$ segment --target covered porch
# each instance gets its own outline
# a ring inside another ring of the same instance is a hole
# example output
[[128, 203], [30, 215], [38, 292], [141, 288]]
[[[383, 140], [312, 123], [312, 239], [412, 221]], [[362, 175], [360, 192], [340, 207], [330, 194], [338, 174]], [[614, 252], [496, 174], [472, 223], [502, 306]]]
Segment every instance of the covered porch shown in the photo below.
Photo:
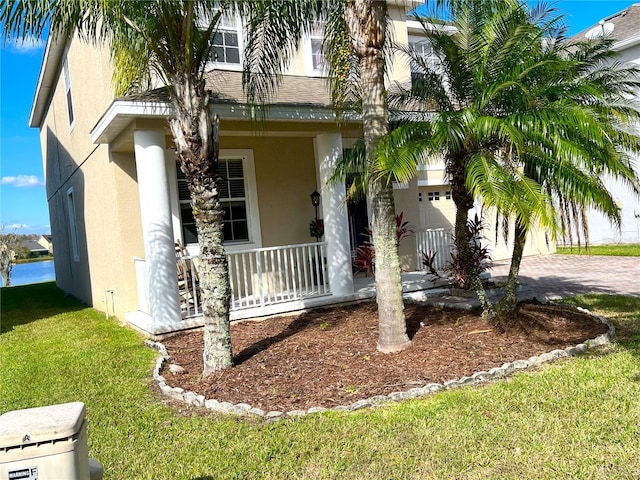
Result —
[[[375, 298], [375, 277], [357, 274], [352, 277], [353, 290], [335, 294], [331, 291], [326, 260], [319, 261], [326, 253], [326, 242], [261, 249], [228, 254], [232, 292], [230, 317], [231, 321], [288, 313], [313, 308]], [[179, 321], [162, 325], [154, 324], [151, 315], [144, 314], [149, 305], [140, 305], [139, 310], [127, 318], [130, 324], [155, 338], [174, 332], [203, 326], [203, 318], [200, 306], [200, 294], [194, 281], [180, 290], [181, 308]], [[424, 271], [402, 272], [402, 285], [405, 296], [419, 299], [443, 294], [448, 291], [445, 281], [432, 282]], [[197, 257], [187, 256], [177, 260], [197, 275]], [[136, 263], [141, 273], [139, 281], [144, 282], [144, 260], [138, 259]]]
[[[325, 85], [321, 79], [289, 79], [288, 97], [270, 109], [265, 123], [257, 130], [250, 111], [242, 102], [238, 79], [225, 73], [215, 77], [218, 90], [229, 89], [212, 98], [211, 114], [220, 115], [220, 198], [226, 213], [223, 223], [233, 297], [231, 301], [232, 318], [270, 314], [284, 304], [295, 304], [300, 308], [310, 300], [348, 297], [354, 293], [351, 262], [352, 238], [348, 208], [344, 205], [345, 185], [329, 185], [328, 180], [340, 155], [362, 133], [358, 122], [339, 126], [323, 95], [311, 95]], [[202, 322], [197, 273], [199, 246], [186, 180], [179, 168], [167, 122], [172, 109], [159, 92], [159, 97], [115, 100], [91, 133], [94, 143], [107, 144], [114, 164], [129, 172], [137, 191], [137, 204], [130, 207], [130, 220], [140, 225], [140, 237], [131, 238], [130, 283], [135, 285], [136, 296], [129, 301], [125, 311], [126, 321], [150, 336], [191, 328]], [[310, 223], [315, 217], [323, 221], [324, 231], [317, 239], [310, 234]], [[318, 206], [311, 205], [310, 194], [316, 190], [321, 194]], [[316, 103], [299, 104], [305, 98], [313, 98]], [[176, 256], [176, 244], [185, 245]]]

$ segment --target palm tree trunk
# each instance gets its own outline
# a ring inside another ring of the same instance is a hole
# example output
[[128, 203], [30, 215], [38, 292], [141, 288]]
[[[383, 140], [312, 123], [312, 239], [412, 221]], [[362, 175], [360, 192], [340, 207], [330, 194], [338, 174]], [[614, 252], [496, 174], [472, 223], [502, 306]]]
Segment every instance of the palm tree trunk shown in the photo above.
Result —
[[467, 233], [468, 212], [473, 206], [473, 199], [465, 185], [465, 172], [461, 160], [454, 160], [450, 163], [453, 165], [450, 169], [451, 179], [452, 197], [456, 206], [456, 211], [454, 231], [455, 246], [463, 265], [466, 280], [475, 291], [483, 311], [483, 316], [489, 320], [495, 319], [496, 315], [495, 309], [488, 297], [480, 276], [471, 250]]
[[[372, 218], [372, 231], [376, 254], [375, 282], [378, 308], [379, 328], [378, 350], [385, 353], [396, 352], [407, 348], [410, 344], [406, 329], [396, 230], [395, 211], [392, 186], [378, 181], [372, 181], [369, 188]], [[358, 56], [361, 68], [363, 125], [368, 164], [372, 164], [376, 142], [388, 132], [388, 111], [384, 81], [385, 63], [383, 48], [385, 40], [386, 2], [371, 0], [350, 0], [345, 11], [355, 52]]]
[[198, 265], [204, 326], [203, 337], [204, 342], [203, 357], [204, 363], [203, 376], [207, 377], [216, 371], [232, 366], [229, 311], [230, 305], [230, 286], [227, 260], [223, 244], [224, 237], [222, 221], [225, 213], [221, 208], [216, 180], [216, 170], [218, 162], [218, 148], [216, 136], [212, 134], [212, 125], [208, 113], [208, 96], [201, 85], [192, 85], [188, 79], [180, 83], [174, 81], [176, 118], [169, 123], [175, 140], [181, 168], [186, 177], [190, 192], [197, 231], [200, 252]]
[[498, 315], [502, 317], [510, 315], [516, 311], [518, 302], [517, 293], [519, 270], [526, 241], [527, 229], [520, 222], [516, 222], [514, 237], [514, 244], [509, 273], [503, 298], [497, 303], [496, 308]]

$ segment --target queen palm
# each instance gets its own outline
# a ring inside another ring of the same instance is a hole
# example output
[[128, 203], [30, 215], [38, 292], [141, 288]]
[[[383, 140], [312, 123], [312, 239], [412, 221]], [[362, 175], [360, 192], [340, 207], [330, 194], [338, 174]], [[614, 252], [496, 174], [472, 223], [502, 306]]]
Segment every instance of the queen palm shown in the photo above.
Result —
[[[280, 75], [298, 46], [304, 34], [309, 32], [320, 21], [324, 23], [324, 48], [329, 67], [329, 79], [335, 105], [338, 111], [348, 107], [361, 109], [367, 163], [372, 164], [377, 140], [388, 132], [388, 110], [386, 100], [385, 80], [386, 64], [385, 51], [390, 45], [387, 27], [387, 5], [385, 1], [373, 0], [274, 0], [276, 1], [247, 3], [248, 40], [245, 52], [245, 82], [249, 98], [258, 103], [263, 102], [277, 87]], [[370, 181], [368, 191], [371, 205], [373, 241], [376, 247], [376, 267], [375, 276], [379, 321], [378, 350], [385, 352], [400, 351], [410, 345], [404, 320], [400, 267], [397, 246], [395, 212], [391, 181], [380, 179]]]
[[[629, 81], [628, 72], [615, 77], [609, 69], [599, 69], [597, 62], [607, 51], [601, 47], [588, 56], [580, 45], [576, 54], [551, 42], [559, 19], [543, 8], [530, 10], [521, 2], [493, 2], [489, 0], [463, 0], [449, 2], [447, 15], [456, 32], [440, 27], [442, 21], [437, 18], [422, 19], [425, 33], [439, 61], [435, 64], [408, 52], [418, 73], [409, 88], [401, 88], [393, 98], [392, 105], [413, 111], [408, 122], [392, 132], [382, 145], [385, 161], [379, 167], [379, 175], [394, 175], [401, 180], [415, 174], [416, 164], [438, 154], [444, 157], [457, 210], [455, 225], [456, 244], [487, 317], [493, 318], [514, 309], [517, 272], [527, 231], [536, 221], [556, 232], [567, 217], [558, 214], [555, 206], [560, 202], [572, 205], [594, 206], [615, 217], [611, 197], [592, 174], [584, 175], [586, 168], [595, 167], [626, 176], [633, 183], [633, 172], [617, 146], [633, 147], [635, 140], [615, 127], [615, 121], [606, 114], [615, 105], [613, 91], [619, 96], [628, 91]], [[468, 212], [476, 196], [516, 222], [516, 245], [507, 295], [496, 310], [487, 297], [474, 264], [464, 232]], [[608, 105], [595, 112], [592, 103], [600, 99], [597, 78], [602, 86], [610, 85]], [[633, 108], [624, 107], [619, 110], [618, 121], [638, 114]]]
[[83, 40], [109, 44], [113, 66], [116, 95], [148, 89], [152, 83], [165, 85], [174, 112], [169, 122], [181, 168], [189, 186], [200, 246], [200, 283], [204, 321], [204, 376], [232, 365], [229, 319], [230, 288], [227, 263], [223, 245], [222, 219], [224, 214], [220, 204], [215, 172], [218, 164], [218, 148], [214, 125], [208, 111], [209, 95], [205, 88], [204, 74], [218, 24], [224, 12], [232, 6], [225, 0], [127, 1], [103, 1], [59, 0], [55, 2], [20, 0], [9, 1], [0, 6], [0, 21], [6, 38], [23, 39], [42, 36], [48, 27], [50, 36], [66, 38], [76, 32]]

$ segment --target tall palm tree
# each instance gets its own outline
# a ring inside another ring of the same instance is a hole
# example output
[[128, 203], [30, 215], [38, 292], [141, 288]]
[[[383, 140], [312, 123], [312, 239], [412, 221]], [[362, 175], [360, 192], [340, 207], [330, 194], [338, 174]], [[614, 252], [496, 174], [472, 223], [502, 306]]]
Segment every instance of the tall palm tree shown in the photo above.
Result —
[[[374, 146], [389, 130], [385, 83], [389, 43], [387, 1], [373, 0], [276, 0], [273, 1], [248, 3], [248, 40], [245, 58], [245, 84], [250, 99], [258, 103], [263, 102], [277, 88], [281, 74], [299, 45], [303, 35], [309, 32], [319, 21], [324, 22], [324, 47], [329, 66], [329, 80], [337, 111], [355, 105], [361, 109], [367, 162], [371, 164], [376, 153]], [[371, 206], [373, 241], [376, 247], [376, 267], [375, 276], [379, 321], [378, 349], [383, 352], [399, 351], [411, 345], [406, 330], [400, 273], [400, 265], [397, 247], [395, 214], [392, 183], [383, 179], [370, 181], [368, 191]]]
[[[447, 2], [445, 16], [451, 21], [444, 29], [441, 15], [421, 20], [438, 62], [434, 63], [407, 51], [417, 72], [410, 87], [401, 88], [392, 98], [391, 105], [404, 110], [405, 124], [390, 133], [380, 148], [385, 151], [378, 175], [393, 175], [402, 181], [415, 174], [417, 164], [437, 155], [444, 157], [456, 208], [455, 233], [456, 245], [487, 317], [492, 318], [513, 311], [517, 274], [527, 230], [537, 222], [554, 232], [562, 227], [563, 216], [557, 214], [557, 202], [596, 207], [616, 218], [611, 197], [592, 175], [577, 175], [593, 167], [626, 177], [632, 185], [636, 181], [628, 162], [619, 147], [634, 148], [638, 140], [620, 130], [619, 124], [637, 116], [637, 109], [619, 102], [632, 84], [628, 71], [616, 77], [611, 69], [601, 69], [597, 63], [608, 50], [602, 46], [589, 56], [584, 53], [584, 46], [576, 46], [577, 54], [553, 43], [560, 19], [543, 7], [531, 9], [519, 1], [460, 0]], [[475, 197], [481, 197], [484, 203], [495, 207], [504, 217], [516, 220], [516, 243], [507, 297], [497, 308], [488, 299], [474, 263], [464, 230]], [[611, 88], [604, 99], [600, 94], [606, 86]]]
[[67, 38], [76, 32], [83, 40], [109, 44], [114, 70], [114, 79], [117, 95], [150, 88], [151, 80], [165, 84], [174, 111], [169, 123], [176, 147], [181, 169], [185, 174], [191, 197], [200, 246], [200, 283], [204, 321], [204, 376], [232, 365], [229, 319], [230, 289], [227, 264], [223, 243], [222, 219], [224, 214], [220, 204], [215, 172], [218, 164], [218, 149], [214, 122], [208, 113], [209, 94], [205, 89], [204, 73], [218, 24], [224, 12], [232, 6], [225, 0], [126, 1], [70, 0], [45, 1], [11, 0], [0, 6], [0, 21], [6, 38], [42, 37], [48, 27], [50, 36]]

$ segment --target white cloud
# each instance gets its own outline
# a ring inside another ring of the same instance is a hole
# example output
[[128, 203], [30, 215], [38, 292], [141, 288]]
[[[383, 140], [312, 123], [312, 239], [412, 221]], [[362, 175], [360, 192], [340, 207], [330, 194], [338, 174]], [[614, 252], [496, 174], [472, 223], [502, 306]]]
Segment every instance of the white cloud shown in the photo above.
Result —
[[44, 48], [46, 44], [44, 40], [32, 37], [23, 40], [15, 39], [8, 44], [12, 51], [19, 53], [30, 53], [37, 50]]
[[16, 187], [37, 187], [42, 186], [45, 184], [35, 176], [29, 175], [20, 175], [16, 176], [10, 176], [2, 177], [1, 184], [6, 185], [12, 185]]
[[8, 231], [16, 231], [16, 232], [22, 229], [28, 228], [30, 226], [26, 224], [11, 224], [9, 225], [5, 225], [4, 228]]

